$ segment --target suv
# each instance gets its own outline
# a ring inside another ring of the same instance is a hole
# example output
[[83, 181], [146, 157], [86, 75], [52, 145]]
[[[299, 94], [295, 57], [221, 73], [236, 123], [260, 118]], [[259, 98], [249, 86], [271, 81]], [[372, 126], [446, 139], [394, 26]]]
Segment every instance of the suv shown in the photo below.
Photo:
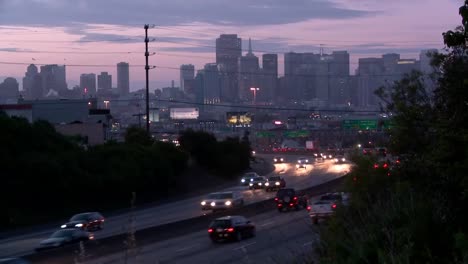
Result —
[[248, 186], [250, 182], [252, 182], [254, 178], [259, 177], [259, 175], [257, 173], [253, 172], [247, 172], [249, 173], [245, 173], [243, 177], [241, 179], [241, 185]]
[[286, 183], [284, 179], [282, 177], [278, 176], [270, 176], [265, 184], [265, 189], [267, 192], [271, 190], [276, 189], [284, 188], [286, 187]]
[[285, 209], [287, 210], [291, 209], [295, 209], [298, 210], [302, 208], [306, 208], [307, 206], [307, 198], [304, 196], [299, 196], [293, 188], [282, 188], [280, 189], [279, 189], [274, 199], [277, 204], [277, 208], [279, 212], [281, 212]]
[[226, 240], [235, 240], [239, 241], [246, 237], [254, 237], [256, 233], [256, 228], [254, 224], [243, 216], [227, 216], [218, 218], [211, 222], [208, 229], [208, 233], [210, 238], [214, 243]]
[[229, 209], [236, 206], [243, 206], [244, 202], [242, 194], [238, 192], [230, 191], [224, 192], [218, 192], [209, 194], [206, 199], [201, 202], [202, 210], [213, 210], [213, 212], [222, 209]]
[[302, 158], [299, 158], [297, 162], [296, 169], [298, 169], [302, 168], [307, 169], [307, 164], [309, 163], [309, 159], [301, 157]]
[[253, 179], [249, 184], [249, 189], [260, 189], [264, 188], [265, 184], [267, 181], [265, 177], [263, 176], [258, 176], [260, 177], [253, 178]]
[[62, 229], [69, 228], [78, 228], [89, 231], [94, 230], [101, 230], [103, 227], [105, 219], [104, 218], [101, 213], [95, 212], [85, 212], [87, 213], [83, 213], [77, 214], [70, 218], [70, 220], [66, 223], [62, 225], [61, 226]]

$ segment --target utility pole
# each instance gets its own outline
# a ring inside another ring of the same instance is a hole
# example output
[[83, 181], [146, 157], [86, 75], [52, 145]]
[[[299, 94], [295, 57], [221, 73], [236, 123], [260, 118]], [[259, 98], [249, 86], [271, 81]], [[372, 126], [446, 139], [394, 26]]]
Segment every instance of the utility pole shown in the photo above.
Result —
[[146, 75], [146, 130], [148, 134], [149, 135], [150, 135], [149, 110], [149, 68], [150, 70], [149, 61], [149, 57], [148, 44], [149, 40], [148, 37], [148, 33], [149, 25], [145, 23], [144, 27], [145, 31], [145, 55], [146, 63], [145, 67]]

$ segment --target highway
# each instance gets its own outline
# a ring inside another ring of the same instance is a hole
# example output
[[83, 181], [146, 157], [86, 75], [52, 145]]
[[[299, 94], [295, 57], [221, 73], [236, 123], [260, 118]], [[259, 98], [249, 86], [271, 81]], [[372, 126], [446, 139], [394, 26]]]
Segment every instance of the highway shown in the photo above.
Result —
[[[249, 219], [256, 224], [257, 231], [256, 238], [247, 238], [239, 242], [229, 242], [213, 244], [208, 237], [207, 229], [172, 239], [144, 246], [134, 253], [129, 255], [126, 263], [133, 264], [176, 263], [180, 264], [189, 263], [301, 263], [312, 258], [314, 250], [319, 240], [317, 229], [311, 222], [305, 210], [280, 213], [275, 210]], [[87, 264], [116, 264], [125, 263], [125, 251], [85, 262]]]
[[[346, 173], [349, 169], [349, 165], [345, 164], [341, 165], [336, 165], [329, 161], [319, 164], [313, 165], [309, 165], [307, 169], [296, 170], [295, 163], [298, 157], [293, 155], [285, 156], [286, 160], [284, 164], [275, 164], [276, 170], [271, 174], [278, 174], [283, 176], [287, 183], [287, 187], [293, 187], [299, 190], [326, 182], [337, 178]], [[199, 216], [210, 212], [200, 210], [200, 202], [205, 196], [200, 196], [136, 211], [134, 212], [135, 226], [137, 230]], [[39, 242], [47, 237], [57, 229], [47, 229], [24, 235], [16, 236], [0, 240], [0, 257], [19, 256], [32, 253]], [[97, 240], [103, 238], [126, 232], [128, 229], [129, 213], [123, 214], [106, 218], [104, 229], [94, 233]], [[245, 203], [249, 204], [274, 197], [275, 192], [266, 192], [263, 190], [248, 190], [248, 188], [243, 186], [234, 186], [224, 190], [239, 190], [243, 192]], [[275, 155], [262, 155], [261, 157], [270, 162]]]

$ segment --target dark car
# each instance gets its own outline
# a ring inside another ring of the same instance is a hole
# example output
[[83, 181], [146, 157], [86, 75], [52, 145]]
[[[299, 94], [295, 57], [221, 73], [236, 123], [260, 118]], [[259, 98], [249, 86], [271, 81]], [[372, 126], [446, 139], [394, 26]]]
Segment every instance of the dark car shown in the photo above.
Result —
[[5, 259], [0, 259], [0, 264], [29, 264], [32, 263], [22, 258], [3, 258]]
[[101, 213], [95, 212], [85, 212], [87, 213], [82, 213], [74, 215], [68, 222], [62, 225], [61, 224], [61, 228], [79, 228], [85, 230], [91, 231], [92, 230], [101, 230], [103, 227], [105, 219], [104, 218]]
[[268, 191], [278, 189], [287, 187], [286, 186], [286, 182], [282, 177], [278, 176], [270, 176], [265, 184], [265, 189], [268, 193]]
[[290, 188], [281, 188], [283, 189], [279, 189], [274, 199], [277, 204], [277, 207], [278, 211], [282, 212], [284, 210], [294, 209], [298, 210], [302, 208], [307, 208], [308, 200], [307, 202], [307, 197], [303, 196], [299, 196], [295, 190], [296, 189]]
[[250, 182], [252, 182], [254, 178], [259, 177], [259, 175], [257, 173], [253, 172], [248, 172], [244, 174], [241, 179], [241, 185], [248, 186]]
[[253, 179], [249, 184], [249, 189], [263, 189], [265, 186], [266, 181], [267, 183], [267, 179], [263, 176], [259, 176], [254, 178]]
[[38, 251], [47, 249], [51, 248], [55, 248], [64, 246], [68, 244], [76, 243], [82, 241], [86, 241], [94, 239], [94, 235], [83, 230], [75, 228], [69, 228], [67, 229], [62, 229], [55, 232], [48, 238], [40, 242], [40, 245], [34, 250]]
[[218, 242], [232, 240], [239, 241], [245, 238], [250, 237], [254, 237], [256, 233], [256, 228], [254, 224], [243, 216], [227, 216], [218, 218], [211, 222], [208, 229], [209, 238], [214, 242]]

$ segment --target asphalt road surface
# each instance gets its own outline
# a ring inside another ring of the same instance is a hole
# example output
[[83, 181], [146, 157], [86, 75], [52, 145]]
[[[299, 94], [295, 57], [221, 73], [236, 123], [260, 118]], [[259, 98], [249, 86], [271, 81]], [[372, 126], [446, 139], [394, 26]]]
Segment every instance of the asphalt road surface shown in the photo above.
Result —
[[[318, 185], [342, 176], [349, 170], [349, 164], [335, 165], [330, 159], [322, 163], [309, 165], [306, 169], [296, 169], [295, 165], [298, 157], [293, 155], [284, 156], [286, 162], [279, 164], [275, 164], [276, 170], [270, 174], [278, 174], [285, 178], [288, 187], [293, 187], [299, 190]], [[200, 208], [200, 201], [206, 197], [204, 195], [183, 200], [140, 210], [136, 210], [134, 214], [136, 231], [142, 229], [153, 226], [161, 225], [210, 213], [209, 211], [202, 211]], [[41, 240], [45, 239], [57, 229], [48, 229], [0, 240], [0, 257], [20, 256], [31, 253]], [[106, 218], [104, 229], [94, 233], [96, 239], [107, 237], [126, 232], [128, 229], [129, 213], [123, 214]], [[248, 204], [275, 197], [275, 192], [266, 192], [263, 190], [248, 190], [248, 187], [242, 186], [235, 186], [223, 190], [239, 190], [243, 192], [245, 204]], [[274, 155], [261, 155], [266, 161], [272, 161]]]
[[202, 230], [179, 237], [145, 246], [132, 253], [127, 254], [127, 262], [125, 262], [126, 253], [122, 252], [85, 262], [87, 264], [117, 264], [124, 263], [135, 264], [176, 263], [181, 264], [186, 263], [190, 264], [195, 263], [303, 263], [314, 259], [314, 251], [319, 240], [317, 229], [311, 222], [305, 210], [280, 213], [276, 210], [250, 218], [256, 225], [257, 233], [255, 238], [247, 238], [239, 242], [228, 242], [216, 244], [212, 243], [208, 236], [207, 230]]

